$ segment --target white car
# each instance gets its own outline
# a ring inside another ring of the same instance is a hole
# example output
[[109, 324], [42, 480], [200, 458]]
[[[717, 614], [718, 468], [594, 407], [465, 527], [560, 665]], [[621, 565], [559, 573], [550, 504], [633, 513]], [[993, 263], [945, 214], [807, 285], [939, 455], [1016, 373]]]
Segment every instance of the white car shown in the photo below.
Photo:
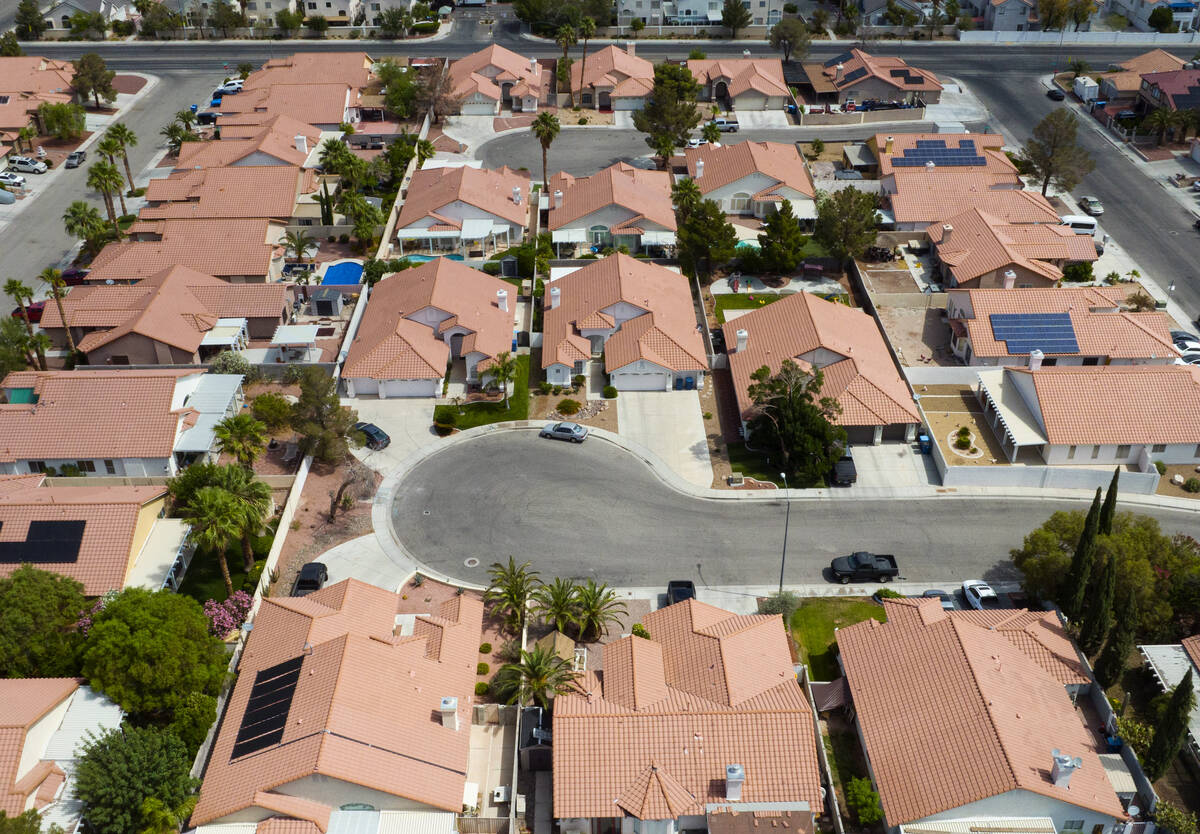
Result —
[[25, 178], [17, 174], [6, 171], [0, 172], [0, 185], [15, 187], [20, 187], [24, 186], [26, 182]]
[[8, 169], [11, 171], [17, 171], [27, 173], [43, 174], [48, 170], [48, 166], [44, 162], [21, 156], [10, 156], [8, 159]]
[[1093, 216], [1098, 216], [1104, 214], [1104, 209], [1100, 200], [1093, 196], [1084, 196], [1079, 198], [1079, 204], [1082, 210], [1087, 214]]
[[1001, 607], [999, 599], [994, 590], [984, 580], [969, 580], [962, 583], [963, 594], [969, 606], [976, 610], [993, 610]]
[[239, 79], [234, 79], [226, 82], [217, 88], [217, 92], [227, 94], [236, 94], [241, 92], [243, 88], [244, 82]]
[[701, 137], [698, 138], [694, 137], [689, 139], [687, 143], [687, 147], [692, 148], [697, 148], [708, 144], [707, 140]]

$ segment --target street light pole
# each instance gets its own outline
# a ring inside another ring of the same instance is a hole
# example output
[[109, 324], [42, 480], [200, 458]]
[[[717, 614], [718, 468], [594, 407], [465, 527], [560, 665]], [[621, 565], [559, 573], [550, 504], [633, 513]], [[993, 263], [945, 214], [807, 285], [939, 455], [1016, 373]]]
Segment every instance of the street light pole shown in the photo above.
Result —
[[[783, 593], [784, 574], [786, 563], [786, 551], [788, 534], [788, 530], [790, 523], [790, 501], [785, 494], [785, 528], [783, 540], [783, 545], [781, 557], [781, 564], [779, 586], [779, 594]], [[787, 482], [786, 473], [780, 473], [784, 483], [785, 493], [788, 489]]]

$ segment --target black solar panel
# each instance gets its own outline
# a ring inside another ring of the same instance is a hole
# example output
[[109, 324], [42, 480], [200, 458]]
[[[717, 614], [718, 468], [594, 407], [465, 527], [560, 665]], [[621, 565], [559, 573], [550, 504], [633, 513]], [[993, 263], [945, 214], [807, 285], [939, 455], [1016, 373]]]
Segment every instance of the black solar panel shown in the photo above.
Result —
[[963, 167], [984, 166], [987, 160], [978, 152], [973, 139], [961, 139], [956, 147], [947, 147], [944, 140], [917, 140], [915, 148], [907, 148], [899, 155], [893, 157], [892, 161], [893, 167], [922, 167], [931, 162], [936, 166]]
[[303, 661], [302, 656], [257, 672], [240, 726], [230, 758], [234, 759], [264, 749], [278, 743], [282, 738]]
[[[0, 564], [52, 564], [73, 563], [77, 561], [87, 521], [54, 521], [30, 521], [25, 541], [12, 541], [0, 542]], [[4, 523], [0, 520], [0, 529]]]
[[823, 65], [826, 68], [834, 67], [838, 64], [847, 62], [854, 56], [849, 52], [845, 52], [825, 62]]
[[858, 68], [845, 75], [842, 80], [842, 83], [847, 83], [852, 82], [866, 75], [867, 73], [866, 69], [862, 68]]
[[1024, 313], [1020, 314], [993, 314], [989, 316], [994, 338], [1005, 342], [1009, 355], [1027, 354], [1036, 349], [1048, 354], [1079, 354], [1079, 348], [1069, 313]]

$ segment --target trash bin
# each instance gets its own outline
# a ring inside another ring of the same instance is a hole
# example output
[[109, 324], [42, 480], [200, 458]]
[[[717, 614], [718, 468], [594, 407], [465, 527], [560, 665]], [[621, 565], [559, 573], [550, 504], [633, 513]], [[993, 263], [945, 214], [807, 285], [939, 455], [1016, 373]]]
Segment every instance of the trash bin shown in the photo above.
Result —
[[918, 438], [920, 453], [925, 454], [931, 454], [932, 450], [932, 445], [930, 437], [925, 434], [920, 434]]

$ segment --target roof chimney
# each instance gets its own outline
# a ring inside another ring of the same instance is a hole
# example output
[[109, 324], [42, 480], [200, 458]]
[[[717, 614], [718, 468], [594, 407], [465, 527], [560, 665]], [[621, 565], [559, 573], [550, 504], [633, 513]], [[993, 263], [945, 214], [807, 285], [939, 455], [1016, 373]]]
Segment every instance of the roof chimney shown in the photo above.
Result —
[[950, 224], [944, 224], [942, 227], [942, 233], [943, 235], [939, 245], [942, 246], [947, 246], [950, 242], [953, 231], [953, 226]]
[[743, 766], [739, 764], [731, 764], [726, 766], [726, 797], [727, 801], [738, 802], [742, 800], [742, 790], [745, 780], [745, 771]]
[[559, 287], [552, 287], [550, 291], [550, 309], [556, 309], [559, 305], [561, 292]]
[[629, 56], [636, 56], [635, 47], [635, 43], [631, 42], [626, 42], [625, 47], [626, 51]]
[[507, 290], [502, 289], [497, 291], [497, 304], [500, 310], [507, 312], [508, 310], [508, 294]]
[[889, 155], [893, 153], [894, 145], [894, 136], [887, 136], [885, 140], [885, 147], [884, 152]]
[[1053, 763], [1051, 773], [1051, 780], [1056, 787], [1069, 787], [1070, 775], [1082, 766], [1082, 758], [1073, 758], [1067, 755], [1063, 755], [1057, 748], [1052, 751]]
[[294, 137], [295, 148], [300, 152], [306, 154], [308, 153], [308, 145], [306, 136], [299, 134]]
[[518, 186], [514, 186], [512, 189], [512, 198], [514, 203], [519, 205], [521, 202], [522, 193], [521, 195], [521, 188]]
[[537, 74], [538, 70], [538, 63], [536, 58], [530, 58], [529, 65], [530, 72], [533, 74]]
[[1016, 275], [1014, 270], [1007, 270], [1003, 275], [1003, 289], [1012, 289], [1015, 285]]
[[[1029, 369], [1035, 371], [1039, 369], [1042, 365], [1044, 357], [1044, 353], [1040, 350], [1035, 348], [1030, 351], [1029, 358]], [[1056, 757], [1056, 764], [1057, 762], [1057, 751], [1055, 751]], [[1057, 779], [1054, 783], [1058, 784]], [[1069, 779], [1069, 772], [1067, 777]]]
[[746, 350], [748, 343], [748, 331], [744, 329], [738, 329], [736, 332], [736, 352], [740, 353]]
[[563, 195], [562, 191], [556, 189], [553, 194], [554, 202], [554, 209], [561, 209], [563, 202]]
[[839, 62], [835, 68], [835, 76], [834, 80], [835, 84], [841, 82], [844, 70], [844, 65]]
[[704, 168], [704, 159], [697, 159], [695, 169], [696, 167], [695, 179], [699, 179], [703, 176]]
[[458, 701], [456, 697], [447, 696], [441, 698], [439, 710], [442, 726], [447, 727], [454, 731], [458, 731]]

